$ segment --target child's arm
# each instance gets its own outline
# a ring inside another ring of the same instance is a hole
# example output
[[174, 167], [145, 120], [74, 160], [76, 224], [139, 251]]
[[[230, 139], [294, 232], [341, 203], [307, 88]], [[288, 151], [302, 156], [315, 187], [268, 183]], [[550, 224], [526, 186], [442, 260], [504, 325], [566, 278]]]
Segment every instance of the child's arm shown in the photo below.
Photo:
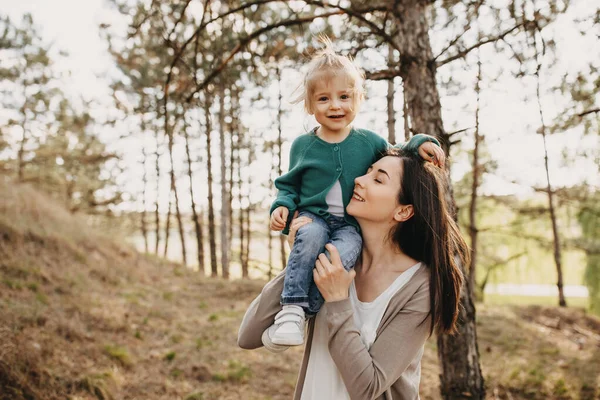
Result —
[[[297, 138], [293, 143], [290, 150], [290, 159], [289, 172], [276, 179], [274, 183], [278, 191], [277, 197], [272, 204], [270, 209], [271, 221], [270, 226], [272, 230], [280, 231], [284, 230], [283, 234], [287, 234], [286, 226], [291, 216], [296, 211], [299, 200], [299, 189], [301, 182], [301, 171], [297, 167], [301, 160], [301, 155], [303, 147]], [[281, 226], [283, 219], [283, 228]]]
[[432, 136], [424, 134], [416, 134], [407, 142], [393, 146], [420, 156], [425, 160], [430, 161], [443, 168], [445, 161], [445, 155], [438, 140]]

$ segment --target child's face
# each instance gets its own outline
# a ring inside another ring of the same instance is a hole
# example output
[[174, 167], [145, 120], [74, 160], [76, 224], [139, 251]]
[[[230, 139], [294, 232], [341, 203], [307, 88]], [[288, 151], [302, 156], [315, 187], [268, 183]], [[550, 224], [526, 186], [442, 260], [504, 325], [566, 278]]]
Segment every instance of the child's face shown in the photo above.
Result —
[[350, 125], [356, 116], [356, 109], [359, 102], [353, 98], [354, 92], [345, 76], [335, 76], [335, 77], [318, 81], [315, 85], [315, 89], [312, 98], [312, 111], [317, 121], [321, 126], [321, 133], [328, 135], [344, 135], [348, 133], [350, 129]]

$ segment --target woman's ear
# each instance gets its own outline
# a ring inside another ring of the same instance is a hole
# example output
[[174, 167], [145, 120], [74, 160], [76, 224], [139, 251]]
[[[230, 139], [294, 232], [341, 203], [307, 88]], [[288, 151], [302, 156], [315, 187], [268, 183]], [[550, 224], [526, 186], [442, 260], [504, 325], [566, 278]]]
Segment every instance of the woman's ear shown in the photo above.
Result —
[[396, 209], [394, 213], [394, 220], [398, 222], [404, 222], [410, 219], [414, 214], [414, 212], [413, 205], [401, 205], [396, 208]]

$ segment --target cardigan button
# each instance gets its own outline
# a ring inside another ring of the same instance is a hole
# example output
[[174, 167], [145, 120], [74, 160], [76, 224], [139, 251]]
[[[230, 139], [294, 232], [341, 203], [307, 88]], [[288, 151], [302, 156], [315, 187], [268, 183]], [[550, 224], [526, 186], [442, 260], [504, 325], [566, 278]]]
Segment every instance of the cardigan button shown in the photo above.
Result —
[[337, 172], [338, 170], [338, 172], [342, 170], [342, 168], [341, 167], [337, 167], [336, 170]]
[[334, 151], [339, 151], [339, 146], [335, 146], [334, 149]]

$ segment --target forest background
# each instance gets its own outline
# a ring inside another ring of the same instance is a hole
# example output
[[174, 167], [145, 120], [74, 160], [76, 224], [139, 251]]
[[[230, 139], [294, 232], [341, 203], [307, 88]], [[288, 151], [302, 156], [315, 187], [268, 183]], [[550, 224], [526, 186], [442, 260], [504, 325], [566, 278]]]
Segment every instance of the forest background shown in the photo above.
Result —
[[356, 120], [356, 125], [374, 130], [394, 144], [422, 131], [439, 137], [449, 158], [452, 198], [459, 223], [472, 248], [472, 265], [465, 266], [464, 343], [451, 344], [438, 337], [438, 349], [442, 366], [442, 393], [483, 393], [483, 381], [477, 360], [463, 360], [469, 373], [460, 385], [444, 359], [458, 363], [452, 353], [476, 344], [474, 307], [478, 304], [527, 304], [575, 306], [600, 315], [600, 194], [600, 98], [600, 9], [585, 0], [403, 1], [210, 1], [182, 0], [166, 2], [123, 0], [46, 3], [32, 0], [17, 4], [0, 0], [0, 171], [9, 188], [32, 185], [98, 230], [124, 239], [140, 251], [184, 265], [198, 276], [228, 280], [270, 278], [284, 267], [288, 249], [285, 238], [268, 230], [268, 208], [275, 195], [273, 180], [287, 169], [290, 142], [316, 124], [291, 100], [309, 56], [319, 47], [317, 35], [327, 33], [340, 53], [351, 55], [367, 74], [367, 99]]

